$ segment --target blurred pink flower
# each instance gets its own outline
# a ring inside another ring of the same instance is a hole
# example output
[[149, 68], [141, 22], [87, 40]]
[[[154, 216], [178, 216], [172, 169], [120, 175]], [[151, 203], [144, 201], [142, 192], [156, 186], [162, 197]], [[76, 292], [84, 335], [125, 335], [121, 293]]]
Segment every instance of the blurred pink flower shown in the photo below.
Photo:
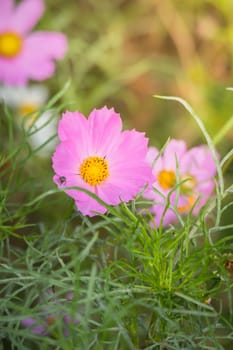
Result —
[[[145, 197], [154, 201], [154, 205], [151, 207], [151, 211], [155, 216], [155, 223], [157, 227], [163, 217], [163, 226], [177, 221], [177, 217], [176, 212], [171, 208], [175, 208], [179, 214], [188, 214], [191, 210], [193, 215], [197, 215], [201, 208], [207, 201], [210, 197], [213, 191], [215, 185], [214, 181], [214, 177], [216, 173], [216, 166], [209, 150], [204, 144], [187, 150], [185, 142], [178, 140], [170, 140], [161, 156], [156, 148], [150, 147], [147, 156], [148, 162], [152, 164], [155, 181], [152, 188], [144, 193]], [[164, 212], [168, 197], [169, 197], [171, 206]]]
[[72, 317], [67, 314], [67, 305], [70, 300], [71, 302], [73, 298], [70, 293], [66, 295], [65, 299], [63, 302], [55, 297], [53, 292], [50, 288], [39, 301], [39, 303], [45, 302], [47, 306], [42, 308], [35, 317], [28, 317], [21, 320], [21, 325], [26, 328], [30, 328], [30, 329], [33, 334], [49, 336], [53, 334], [54, 329], [60, 324], [61, 324], [63, 331], [64, 336], [69, 336], [69, 325], [78, 325], [79, 321], [77, 317]]
[[[122, 131], [122, 122], [119, 114], [115, 113], [114, 109], [108, 109], [104, 106], [101, 110], [94, 109], [90, 114], [88, 119], [78, 112], [68, 112], [64, 113], [58, 128], [58, 135], [61, 142], [57, 147], [52, 159], [55, 173], [54, 181], [60, 188], [69, 186], [78, 186], [88, 190], [94, 193], [109, 205], [118, 205], [121, 201], [126, 202], [133, 199], [143, 188], [147, 184], [152, 182], [152, 171], [151, 167], [146, 160], [148, 139], [141, 133], [134, 130], [126, 131]], [[94, 216], [97, 213], [105, 213], [107, 209], [86, 193], [76, 190], [68, 190], [65, 192], [74, 198], [78, 209], [84, 215]]]
[[16, 6], [13, 0], [0, 0], [0, 82], [11, 85], [24, 85], [31, 79], [40, 81], [48, 78], [53, 75], [55, 68], [54, 60], [63, 58], [67, 48], [67, 41], [65, 35], [55, 32], [47, 32], [43, 31], [31, 32], [32, 29], [43, 14], [44, 10], [44, 5], [43, 0], [23, 0]]

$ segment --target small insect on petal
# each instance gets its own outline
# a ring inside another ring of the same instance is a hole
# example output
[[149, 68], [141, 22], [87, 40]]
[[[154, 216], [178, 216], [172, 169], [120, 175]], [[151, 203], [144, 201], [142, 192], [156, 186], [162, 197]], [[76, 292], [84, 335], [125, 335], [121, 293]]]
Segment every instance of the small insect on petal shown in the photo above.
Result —
[[59, 180], [60, 184], [65, 184], [66, 182], [66, 177], [65, 176], [61, 176], [60, 178], [59, 176]]

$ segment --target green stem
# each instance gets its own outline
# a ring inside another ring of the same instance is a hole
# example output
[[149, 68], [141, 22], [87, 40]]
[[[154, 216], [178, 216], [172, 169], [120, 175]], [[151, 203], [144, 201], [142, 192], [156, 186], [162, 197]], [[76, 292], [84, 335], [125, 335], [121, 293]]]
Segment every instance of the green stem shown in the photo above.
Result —
[[213, 144], [216, 145], [221, 141], [228, 132], [233, 126], [233, 114], [231, 117], [224, 125], [216, 135], [213, 139]]

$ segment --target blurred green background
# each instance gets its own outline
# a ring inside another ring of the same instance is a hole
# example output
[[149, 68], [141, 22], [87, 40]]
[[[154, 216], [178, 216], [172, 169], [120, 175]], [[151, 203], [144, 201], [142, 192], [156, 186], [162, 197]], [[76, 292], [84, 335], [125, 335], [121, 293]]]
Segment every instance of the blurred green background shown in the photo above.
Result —
[[[46, 0], [47, 10], [39, 25], [43, 29], [63, 31], [69, 38], [69, 50], [64, 61], [59, 62], [56, 75], [46, 82], [55, 94], [70, 77], [71, 85], [63, 100], [71, 104], [69, 108], [73, 110], [78, 109], [87, 115], [93, 108], [105, 105], [112, 106], [120, 113], [128, 126], [146, 132], [156, 146], [161, 147], [168, 137], [185, 139], [190, 146], [203, 140], [202, 135], [186, 111], [176, 103], [157, 100], [151, 96], [155, 94], [180, 96], [189, 102], [204, 122], [210, 134], [214, 136], [233, 113], [233, 93], [225, 89], [232, 85], [233, 71], [233, 24], [232, 20], [233, 4], [232, 0], [191, 0], [183, 2], [176, 0], [67, 0]], [[223, 143], [218, 146], [225, 153], [232, 145], [232, 133], [228, 133]]]

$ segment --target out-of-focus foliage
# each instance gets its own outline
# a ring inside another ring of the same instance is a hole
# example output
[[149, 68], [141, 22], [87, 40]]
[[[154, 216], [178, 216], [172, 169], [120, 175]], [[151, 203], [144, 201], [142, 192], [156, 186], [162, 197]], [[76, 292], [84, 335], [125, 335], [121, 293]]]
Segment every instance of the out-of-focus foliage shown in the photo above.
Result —
[[[47, 0], [47, 12], [40, 25], [51, 29], [64, 31], [69, 37], [69, 51], [65, 61], [61, 62], [55, 78], [51, 79], [51, 85], [55, 91], [58, 83], [62, 86], [69, 77], [73, 80], [65, 101], [73, 101], [73, 109], [78, 108], [87, 113], [93, 108], [104, 104], [113, 105], [125, 118], [128, 124], [147, 132], [160, 146], [168, 136], [185, 139], [191, 144], [196, 142], [200, 136], [193, 123], [184, 111], [172, 104], [165, 104], [150, 98], [154, 94], [177, 95], [189, 101], [202, 117], [211, 135], [215, 135], [232, 113], [232, 94], [224, 89], [231, 85], [233, 76], [232, 57], [233, 26], [231, 17], [233, 6], [232, 0], [218, 1], [211, 0], [182, 2], [174, 0], [116, 0], [112, 1], [72, 0], [65, 4], [63, 0]], [[232, 143], [232, 136], [228, 133], [227, 138], [228, 143]], [[230, 148], [227, 143], [223, 148]]]

